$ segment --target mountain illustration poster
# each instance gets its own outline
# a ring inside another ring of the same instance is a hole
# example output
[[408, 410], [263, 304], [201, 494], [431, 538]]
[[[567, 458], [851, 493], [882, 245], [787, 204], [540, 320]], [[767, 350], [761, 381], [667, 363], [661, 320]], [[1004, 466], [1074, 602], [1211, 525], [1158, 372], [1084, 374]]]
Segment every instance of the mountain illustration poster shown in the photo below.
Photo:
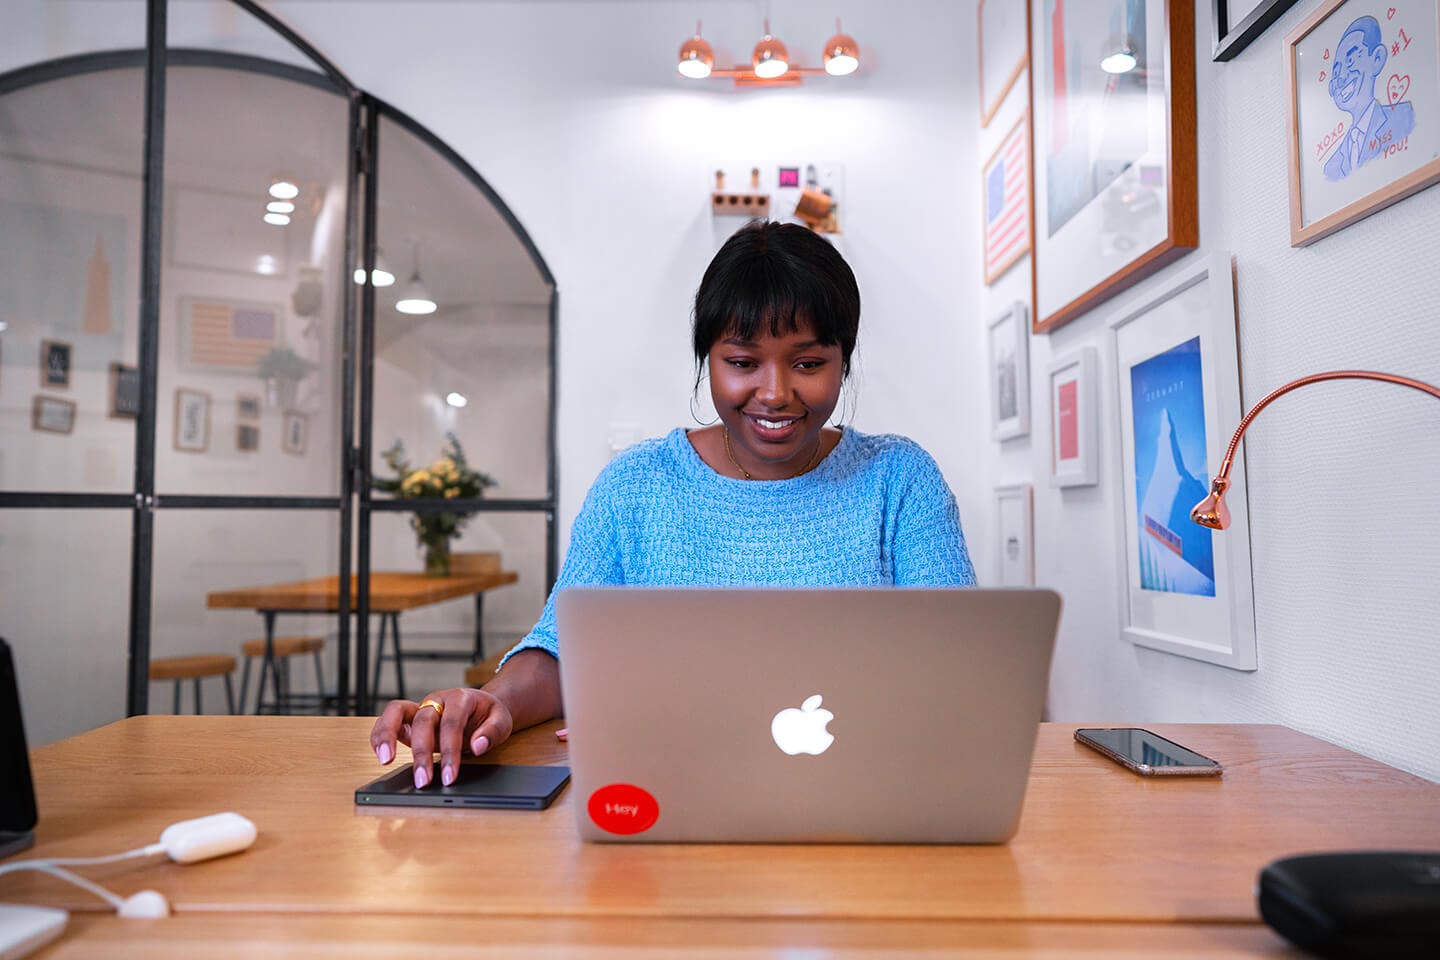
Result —
[[1200, 337], [1195, 337], [1130, 367], [1136, 495], [1136, 531], [1140, 586], [1146, 590], [1211, 597], [1216, 595], [1212, 531], [1189, 521], [1189, 510], [1206, 495], [1209, 481], [1206, 462], [1206, 437]]

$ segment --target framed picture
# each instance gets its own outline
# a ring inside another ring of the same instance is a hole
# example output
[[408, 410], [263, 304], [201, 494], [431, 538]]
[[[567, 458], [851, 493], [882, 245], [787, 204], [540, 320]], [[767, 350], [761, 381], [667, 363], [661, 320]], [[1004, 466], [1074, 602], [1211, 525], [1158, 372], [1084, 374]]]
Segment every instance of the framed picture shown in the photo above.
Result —
[[260, 419], [262, 409], [260, 396], [256, 394], [241, 393], [236, 396], [236, 410], [238, 419], [252, 421]]
[[1214, 31], [1213, 60], [1219, 62], [1231, 60], [1268, 29], [1284, 13], [1295, 4], [1298, 0], [1211, 0]]
[[70, 386], [72, 362], [72, 344], [51, 340], [43, 340], [41, 344], [40, 364], [41, 386], [45, 388], [66, 388]]
[[998, 548], [996, 585], [1006, 587], [1033, 586], [1035, 582], [1033, 551], [1033, 489], [1030, 483], [998, 487], [995, 491], [997, 540]]
[[237, 424], [236, 445], [237, 450], [244, 452], [253, 452], [259, 450], [259, 426], [254, 424]]
[[1229, 259], [1218, 255], [1181, 274], [1163, 288], [1127, 306], [1109, 321], [1116, 374], [1119, 449], [1121, 570], [1122, 632], [1133, 643], [1242, 670], [1254, 670], [1256, 658], [1243, 451], [1237, 451], [1227, 503], [1233, 518], [1230, 530], [1214, 531], [1190, 521], [1190, 510], [1207, 495], [1211, 478], [1242, 415], [1232, 271]]
[[177, 451], [204, 453], [209, 447], [211, 398], [207, 392], [185, 388], [176, 388], [174, 446]]
[[1029, 40], [1029, 21], [1028, 0], [980, 0], [977, 13], [980, 63], [979, 84], [982, 129], [988, 126], [1028, 62]]
[[179, 363], [182, 370], [208, 373], [233, 373], [256, 376], [262, 358], [282, 342], [283, 306], [273, 304], [215, 298], [182, 297], [179, 301]]
[[992, 435], [995, 440], [1004, 440], [1028, 435], [1030, 426], [1028, 367], [1029, 324], [1027, 307], [1018, 300], [991, 322], [988, 333]]
[[77, 408], [74, 402], [58, 398], [36, 395], [33, 400], [32, 409], [32, 430], [66, 434], [73, 432]]
[[306, 449], [308, 437], [308, 415], [294, 411], [285, 411], [283, 418], [283, 425], [282, 448], [284, 452], [296, 455], [303, 455]]
[[134, 419], [138, 417], [140, 402], [140, 384], [138, 368], [112, 361], [109, 366], [108, 405], [108, 414], [109, 418]]
[[1098, 420], [1096, 377], [1096, 350], [1087, 346], [1052, 361], [1048, 370], [1051, 428], [1051, 485], [1055, 487], [1088, 486], [1098, 483]]
[[1198, 245], [1193, 0], [1097, 0], [1087, 3], [1032, 0], [1031, 120], [1034, 133], [1033, 326], [1036, 333], [1052, 330], [1094, 308]]
[[1029, 116], [1027, 111], [1009, 132], [982, 170], [982, 207], [984, 211], [985, 283], [992, 284], [1031, 249], [1032, 197], [1030, 188], [1031, 158]]
[[1286, 38], [1291, 246], [1305, 246], [1440, 181], [1440, 3], [1435, 0], [1326, 0]]

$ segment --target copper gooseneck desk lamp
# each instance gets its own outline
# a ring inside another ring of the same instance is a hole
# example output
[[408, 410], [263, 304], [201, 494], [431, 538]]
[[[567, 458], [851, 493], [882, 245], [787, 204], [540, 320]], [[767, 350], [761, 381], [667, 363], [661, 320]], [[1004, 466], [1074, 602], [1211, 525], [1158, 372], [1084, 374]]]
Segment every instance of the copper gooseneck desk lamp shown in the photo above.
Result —
[[[1261, 870], [1258, 887], [1259, 910], [1266, 923], [1293, 943], [1326, 956], [1401, 957], [1432, 957], [1440, 938], [1440, 851], [1370, 851], [1303, 855], [1276, 860]], [[1410, 387], [1440, 399], [1440, 388], [1411, 378], [1373, 371], [1341, 370], [1310, 375], [1293, 381], [1269, 393], [1246, 414], [1235, 431], [1207, 497], [1193, 508], [1190, 519], [1201, 526], [1222, 530], [1230, 525], [1230, 514], [1224, 502], [1233, 457], [1244, 432], [1260, 412], [1278, 397], [1311, 383], [1342, 379], [1374, 380]]]
[[1223, 530], [1230, 526], [1230, 513], [1224, 501], [1224, 495], [1230, 483], [1229, 476], [1235, 452], [1246, 430], [1260, 412], [1277, 398], [1298, 388], [1317, 382], [1344, 379], [1365, 379], [1391, 383], [1415, 389], [1440, 399], [1440, 388], [1416, 379], [1387, 373], [1359, 370], [1339, 370], [1315, 374], [1297, 379], [1278, 388], [1264, 397], [1243, 417], [1228, 446], [1219, 471], [1212, 481], [1209, 495], [1192, 509], [1190, 516], [1193, 522], [1210, 528]]

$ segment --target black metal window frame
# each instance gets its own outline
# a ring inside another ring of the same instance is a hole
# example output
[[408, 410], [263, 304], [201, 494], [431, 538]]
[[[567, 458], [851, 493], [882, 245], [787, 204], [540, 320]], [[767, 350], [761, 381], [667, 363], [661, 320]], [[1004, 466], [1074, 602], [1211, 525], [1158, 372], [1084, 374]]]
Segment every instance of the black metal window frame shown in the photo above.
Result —
[[[167, 509], [249, 510], [318, 510], [339, 514], [338, 572], [339, 576], [337, 696], [340, 712], [363, 714], [373, 711], [373, 691], [368, 689], [369, 634], [370, 530], [374, 513], [438, 510], [455, 513], [510, 512], [542, 513], [546, 522], [546, 592], [556, 578], [558, 553], [556, 515], [558, 476], [556, 451], [558, 290], [554, 277], [527, 231], [487, 181], [455, 151], [407, 114], [355, 87], [343, 73], [290, 28], [250, 0], [229, 0], [278, 33], [316, 65], [319, 73], [294, 65], [243, 54], [166, 46], [167, 0], [147, 0], [146, 47], [65, 57], [0, 74], [0, 96], [19, 89], [82, 74], [143, 66], [145, 83], [142, 189], [141, 284], [138, 355], [140, 390], [132, 493], [0, 491], [0, 509], [124, 509], [132, 511], [131, 576], [127, 674], [127, 716], [147, 713], [152, 615], [155, 511]], [[171, 65], [221, 68], [264, 74], [330, 91], [346, 100], [349, 117], [341, 352], [340, 493], [336, 496], [160, 495], [155, 488], [155, 427], [158, 393], [159, 305], [162, 242], [166, 79]], [[367, 277], [373, 273], [376, 245], [379, 153], [378, 128], [381, 117], [398, 124], [444, 158], [495, 207], [525, 249], [550, 292], [548, 313], [546, 493], [543, 498], [450, 500], [434, 504], [372, 497], [374, 320], [374, 285], [352, 283], [349, 279], [361, 262]], [[353, 697], [351, 689], [350, 616], [356, 615]], [[355, 574], [355, 596], [350, 590], [352, 568]]]

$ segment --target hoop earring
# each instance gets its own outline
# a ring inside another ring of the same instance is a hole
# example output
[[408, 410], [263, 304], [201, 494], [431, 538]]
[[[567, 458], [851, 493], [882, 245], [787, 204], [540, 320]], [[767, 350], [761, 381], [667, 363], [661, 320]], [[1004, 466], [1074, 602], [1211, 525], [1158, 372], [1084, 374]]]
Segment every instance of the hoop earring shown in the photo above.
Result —
[[699, 425], [703, 427], [712, 425], [719, 422], [718, 411], [716, 417], [712, 421], [706, 422], [700, 420], [696, 408], [697, 393], [693, 391], [689, 402], [692, 419]]

